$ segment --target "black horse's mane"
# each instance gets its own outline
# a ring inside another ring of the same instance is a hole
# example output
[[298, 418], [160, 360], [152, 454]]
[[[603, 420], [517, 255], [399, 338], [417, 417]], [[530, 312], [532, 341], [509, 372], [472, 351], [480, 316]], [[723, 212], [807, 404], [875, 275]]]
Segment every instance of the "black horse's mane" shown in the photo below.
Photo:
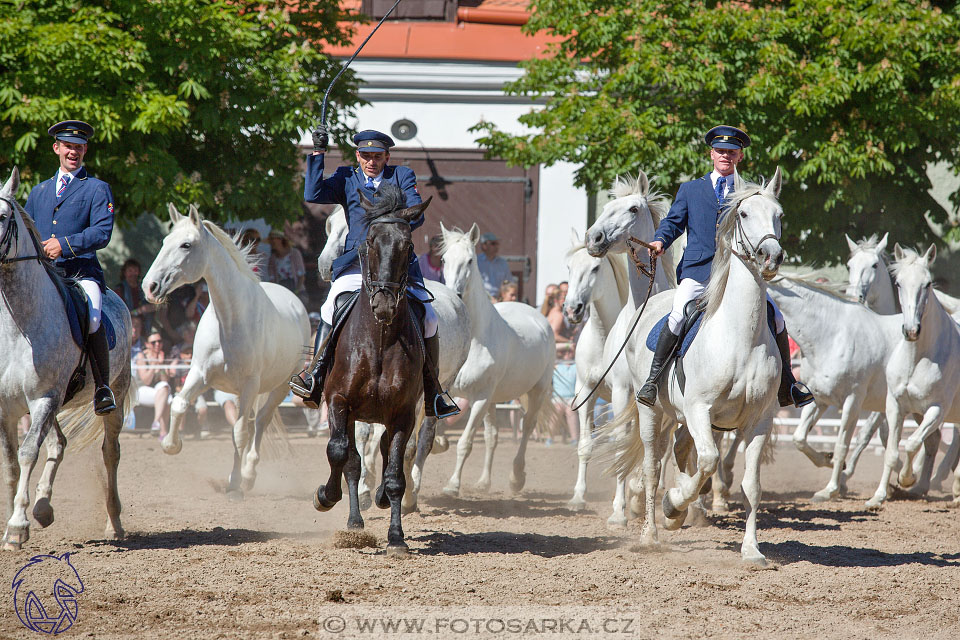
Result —
[[364, 219], [367, 224], [373, 223], [376, 219], [406, 208], [406, 197], [404, 193], [397, 185], [387, 182], [383, 182], [376, 194], [373, 203], [373, 207], [366, 208], [366, 213]]

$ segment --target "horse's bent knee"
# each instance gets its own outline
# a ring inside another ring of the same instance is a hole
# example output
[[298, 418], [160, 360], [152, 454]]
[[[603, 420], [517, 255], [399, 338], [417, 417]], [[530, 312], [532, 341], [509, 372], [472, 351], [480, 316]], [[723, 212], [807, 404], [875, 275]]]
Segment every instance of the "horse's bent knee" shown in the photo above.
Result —
[[187, 412], [188, 405], [185, 399], [179, 395], [174, 397], [174, 398], [171, 404], [171, 413], [178, 415]]

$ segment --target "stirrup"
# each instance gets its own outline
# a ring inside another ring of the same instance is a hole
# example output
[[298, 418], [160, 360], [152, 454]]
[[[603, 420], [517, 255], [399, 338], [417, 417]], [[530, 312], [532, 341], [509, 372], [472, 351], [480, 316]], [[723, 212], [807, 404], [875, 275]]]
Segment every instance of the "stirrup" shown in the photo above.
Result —
[[[307, 373], [306, 368], [299, 374], [293, 375], [288, 382], [288, 385], [291, 389], [293, 393], [302, 399], [309, 399], [312, 394], [315, 383], [313, 376]], [[305, 381], [302, 374], [307, 374], [307, 379]]]
[[796, 380], [790, 387], [789, 392], [791, 400], [796, 408], [800, 408], [814, 401], [814, 396], [807, 386], [807, 385]]
[[95, 389], [94, 400], [94, 410], [96, 415], [105, 415], [111, 413], [117, 409], [115, 398], [113, 392], [107, 385]]
[[[461, 410], [447, 391], [442, 391], [435, 395], [433, 402], [433, 413], [435, 418], [441, 419], [460, 414]], [[441, 404], [441, 403], [448, 401], [452, 408], [442, 412], [438, 410]]]

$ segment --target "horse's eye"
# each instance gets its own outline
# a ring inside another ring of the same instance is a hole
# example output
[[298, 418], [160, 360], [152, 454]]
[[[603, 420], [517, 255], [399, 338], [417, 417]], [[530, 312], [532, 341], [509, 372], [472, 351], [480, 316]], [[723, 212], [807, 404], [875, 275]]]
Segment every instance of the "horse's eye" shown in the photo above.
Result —
[[932, 284], [933, 283], [928, 282], [926, 285], [927, 290], [928, 289], [931, 288]]
[[747, 215], [745, 212], [741, 211], [740, 210], [739, 214], [742, 219], [744, 219], [748, 216]]
[[468, 259], [467, 264], [469, 265], [473, 263], [473, 258], [469, 258], [471, 259]]
[[639, 210], [637, 206], [635, 205], [633, 206], [631, 206], [629, 210], [630, 212], [635, 214], [639, 212]]
[[873, 264], [872, 267], [872, 269], [876, 270], [878, 267], [878, 265], [877, 264]]
[[189, 250], [191, 247], [191, 243], [187, 242], [185, 242], [181, 244], [180, 248], [185, 250]]

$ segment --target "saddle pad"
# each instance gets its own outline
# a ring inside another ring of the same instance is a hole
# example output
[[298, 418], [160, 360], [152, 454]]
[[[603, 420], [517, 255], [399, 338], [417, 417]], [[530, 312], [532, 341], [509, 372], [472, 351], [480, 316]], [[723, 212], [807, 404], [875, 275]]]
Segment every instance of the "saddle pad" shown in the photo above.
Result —
[[[650, 331], [646, 340], [646, 345], [651, 351], [655, 351], [658, 340], [661, 333], [665, 329], [669, 315], [668, 313], [658, 321]], [[684, 335], [683, 340], [677, 353], [682, 357], [689, 348], [698, 331], [703, 319], [702, 313], [694, 322], [686, 334]]]
[[[58, 290], [64, 303], [65, 309], [73, 340], [81, 350], [86, 348], [86, 339], [89, 326], [87, 298], [86, 294], [78, 283], [66, 280], [48, 269], [48, 273]], [[116, 345], [116, 333], [112, 323], [106, 314], [101, 314], [101, 322], [105, 328], [109, 350], [113, 350]]]

